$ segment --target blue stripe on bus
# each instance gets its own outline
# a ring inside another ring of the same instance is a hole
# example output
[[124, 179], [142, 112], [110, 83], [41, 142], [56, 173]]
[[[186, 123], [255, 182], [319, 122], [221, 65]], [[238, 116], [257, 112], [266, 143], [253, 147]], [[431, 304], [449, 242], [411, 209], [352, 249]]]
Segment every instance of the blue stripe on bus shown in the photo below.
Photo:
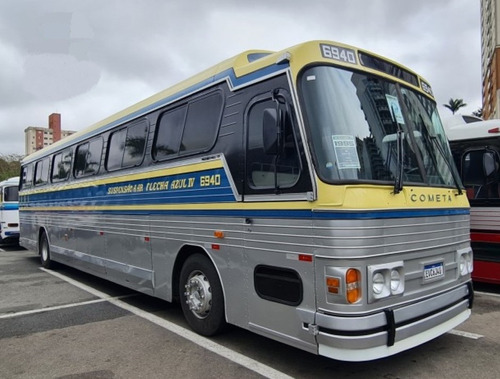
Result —
[[1, 204], [0, 207], [1, 210], [18, 210], [19, 208], [19, 207], [18, 203], [13, 203], [11, 204], [7, 203], [3, 203], [5, 204]]
[[[260, 218], [289, 219], [311, 219], [334, 220], [358, 220], [381, 219], [393, 219], [446, 216], [452, 216], [469, 215], [469, 209], [430, 209], [408, 210], [391, 210], [369, 211], [330, 211], [296, 210], [291, 209], [279, 210], [233, 210], [229, 209], [223, 210], [160, 210], [111, 210], [77, 211], [78, 214], [127, 215], [159, 215], [180, 216], [223, 217]], [[58, 211], [56, 213], [76, 213], [70, 210]], [[43, 213], [53, 211], [39, 211]], [[29, 211], [28, 207], [25, 211]]]
[[234, 202], [236, 199], [224, 169], [214, 169], [138, 180], [108, 184], [89, 186], [78, 188], [25, 195], [20, 197], [21, 206], [25, 207], [28, 202], [30, 207], [68, 206], [116, 206], [174, 204], [201, 203]]

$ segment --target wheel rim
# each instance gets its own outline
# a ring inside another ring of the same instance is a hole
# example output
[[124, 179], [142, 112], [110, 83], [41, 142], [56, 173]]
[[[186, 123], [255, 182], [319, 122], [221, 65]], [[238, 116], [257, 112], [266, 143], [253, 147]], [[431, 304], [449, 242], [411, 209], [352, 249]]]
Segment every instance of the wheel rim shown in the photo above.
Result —
[[207, 317], [210, 311], [212, 304], [212, 295], [210, 283], [205, 275], [200, 271], [194, 271], [189, 276], [185, 288], [186, 303], [193, 314], [198, 318], [202, 319]]

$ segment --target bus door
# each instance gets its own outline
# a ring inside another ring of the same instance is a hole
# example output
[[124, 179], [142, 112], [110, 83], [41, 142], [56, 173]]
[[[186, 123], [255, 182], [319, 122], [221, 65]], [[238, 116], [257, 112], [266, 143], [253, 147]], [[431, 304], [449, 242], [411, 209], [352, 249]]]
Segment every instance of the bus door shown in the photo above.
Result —
[[301, 138], [293, 110], [290, 93], [283, 89], [272, 89], [253, 98], [247, 107], [246, 120], [246, 147], [244, 201], [251, 210], [246, 220], [245, 259], [248, 263], [248, 282], [252, 286], [240, 292], [247, 295], [249, 327], [255, 332], [280, 338], [283, 342], [292, 341], [307, 350], [316, 351], [315, 337], [302, 326], [314, 323], [315, 302], [314, 285], [314, 266], [311, 230], [310, 205], [312, 186]]

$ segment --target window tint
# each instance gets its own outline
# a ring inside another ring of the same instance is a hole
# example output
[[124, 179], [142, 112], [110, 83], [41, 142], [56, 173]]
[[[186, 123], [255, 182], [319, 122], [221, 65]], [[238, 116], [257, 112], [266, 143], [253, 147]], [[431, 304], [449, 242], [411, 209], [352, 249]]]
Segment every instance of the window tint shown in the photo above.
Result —
[[107, 170], [115, 170], [121, 168], [123, 157], [123, 153], [125, 148], [126, 134], [126, 129], [121, 130], [111, 134], [109, 144], [107, 161], [106, 166]]
[[165, 113], [161, 117], [157, 132], [154, 149], [154, 158], [160, 160], [172, 155], [178, 153], [181, 134], [186, 114], [187, 106], [184, 106]]
[[147, 125], [145, 121], [133, 125], [125, 129], [112, 133], [110, 138], [109, 145], [107, 162], [106, 166], [108, 170], [112, 170], [139, 165], [142, 161], [146, 145], [147, 131]]
[[462, 176], [467, 195], [469, 199], [500, 199], [500, 158], [498, 152], [488, 149], [483, 150], [474, 150], [465, 153], [462, 159]]
[[98, 172], [100, 166], [100, 162], [102, 150], [102, 139], [99, 138], [82, 144], [77, 147], [76, 152], [74, 170], [75, 177], [81, 177], [85, 176], [94, 175]]
[[33, 166], [32, 164], [28, 164], [22, 168], [21, 183], [21, 188], [28, 188], [32, 186], [33, 180]]
[[35, 163], [35, 186], [40, 186], [45, 184], [48, 182], [49, 172], [49, 160], [50, 159], [46, 158], [42, 160]]
[[142, 122], [131, 126], [127, 129], [127, 133], [125, 145], [125, 149], [122, 163], [123, 167], [128, 167], [138, 165], [142, 162], [146, 145], [147, 131], [147, 126], [145, 122]]
[[219, 124], [222, 106], [222, 97], [218, 92], [207, 97], [191, 103], [189, 105], [184, 131], [180, 148], [181, 152], [185, 151], [192, 152], [205, 150], [211, 147], [215, 139]]
[[68, 180], [70, 172], [72, 160], [72, 149], [67, 149], [62, 152], [55, 154], [53, 159], [52, 172], [52, 182], [59, 182], [63, 181]]
[[223, 99], [221, 94], [217, 92], [190, 102], [186, 105], [164, 113], [161, 117], [157, 129], [155, 141], [153, 149], [153, 155], [155, 159], [160, 160], [179, 155], [184, 155], [196, 152], [205, 151], [211, 148], [216, 138], [222, 112]]
[[15, 186], [4, 187], [4, 197], [3, 201], [7, 202], [10, 201], [18, 201], [18, 188], [19, 187]]

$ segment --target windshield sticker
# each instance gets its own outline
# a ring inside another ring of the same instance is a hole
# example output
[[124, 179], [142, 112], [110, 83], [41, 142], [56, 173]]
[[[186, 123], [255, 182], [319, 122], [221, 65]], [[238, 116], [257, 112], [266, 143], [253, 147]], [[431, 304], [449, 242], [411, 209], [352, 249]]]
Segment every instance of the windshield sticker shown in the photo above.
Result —
[[396, 121], [397, 123], [402, 125], [405, 124], [403, 116], [400, 105], [399, 104], [398, 98], [396, 96], [388, 95], [386, 93], [386, 97], [393, 121]]
[[360, 169], [360, 163], [357, 151], [355, 137], [350, 135], [333, 135], [332, 138], [335, 153], [337, 162], [338, 169]]

